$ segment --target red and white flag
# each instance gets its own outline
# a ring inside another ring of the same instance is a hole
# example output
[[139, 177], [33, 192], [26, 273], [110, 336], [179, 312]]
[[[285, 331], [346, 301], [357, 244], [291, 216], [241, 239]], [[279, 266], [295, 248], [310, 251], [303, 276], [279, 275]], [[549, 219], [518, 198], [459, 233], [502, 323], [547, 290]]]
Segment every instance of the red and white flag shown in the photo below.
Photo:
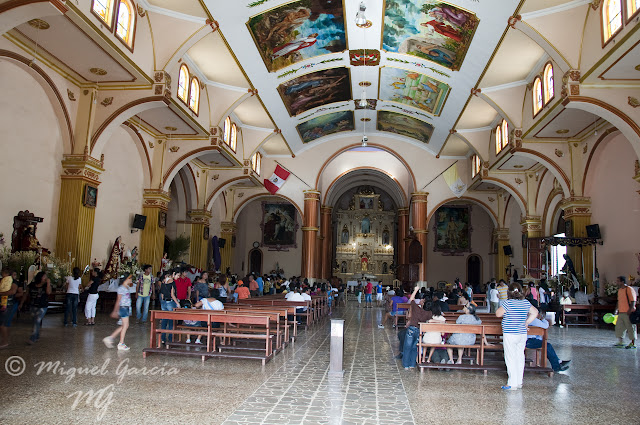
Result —
[[285, 182], [288, 177], [289, 177], [290, 173], [279, 165], [278, 164], [272, 176], [268, 179], [264, 179], [264, 186], [271, 194], [275, 194], [282, 186]]

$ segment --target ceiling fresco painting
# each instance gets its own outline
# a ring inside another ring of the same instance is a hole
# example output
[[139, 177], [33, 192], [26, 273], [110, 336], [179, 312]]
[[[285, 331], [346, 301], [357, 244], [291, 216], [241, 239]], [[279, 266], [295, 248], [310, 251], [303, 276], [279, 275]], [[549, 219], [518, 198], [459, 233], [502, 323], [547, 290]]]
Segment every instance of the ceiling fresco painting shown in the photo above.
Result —
[[384, 11], [384, 21], [382, 47], [386, 51], [406, 54], [434, 62], [452, 70], [459, 70], [480, 21], [475, 14], [448, 3], [443, 2], [406, 0], [386, 0]]
[[378, 111], [377, 130], [393, 133], [416, 139], [424, 143], [428, 143], [430, 139], [434, 129], [433, 125], [403, 114], [389, 111]]
[[404, 69], [389, 67], [383, 67], [380, 71], [380, 81], [378, 99], [399, 103], [421, 109], [434, 115], [439, 116], [450, 91], [450, 87], [446, 84], [426, 75]]
[[340, 132], [349, 131], [353, 131], [355, 128], [353, 111], [342, 111], [331, 113], [317, 117], [302, 123], [297, 126], [297, 130], [304, 143], [308, 143], [322, 137]]
[[297, 77], [283, 83], [278, 86], [278, 91], [287, 110], [292, 117], [313, 108], [328, 104], [350, 100], [352, 98], [350, 72], [346, 67], [339, 67], [314, 72]]
[[347, 41], [345, 29], [343, 5], [342, 1], [310, 0], [298, 0], [272, 9], [250, 18], [247, 24], [249, 30], [269, 72], [274, 72], [298, 62], [321, 55], [342, 52], [347, 49]]

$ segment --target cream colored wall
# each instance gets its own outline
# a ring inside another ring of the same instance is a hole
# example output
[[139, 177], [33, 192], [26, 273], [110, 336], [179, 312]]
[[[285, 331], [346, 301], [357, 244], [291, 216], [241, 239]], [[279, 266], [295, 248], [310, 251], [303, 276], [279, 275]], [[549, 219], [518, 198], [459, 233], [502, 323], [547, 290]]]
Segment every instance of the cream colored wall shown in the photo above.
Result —
[[140, 231], [134, 233], [130, 232], [134, 214], [141, 214], [143, 199], [143, 173], [138, 152], [133, 140], [125, 130], [119, 127], [113, 134], [104, 149], [105, 161], [104, 165], [105, 171], [101, 176], [95, 217], [94, 232], [91, 258], [96, 258], [104, 264], [109, 254], [111, 246], [119, 235], [127, 250], [131, 250], [136, 246], [140, 246]]
[[[249, 252], [253, 247], [252, 245], [254, 241], [262, 242], [262, 232], [260, 225], [262, 222], [262, 212], [261, 201], [278, 202], [282, 202], [282, 199], [273, 197], [275, 198], [263, 198], [250, 202], [240, 213], [236, 221], [237, 225], [236, 247], [234, 253], [234, 266], [232, 272], [241, 275], [248, 273], [248, 256]], [[299, 276], [301, 272], [302, 248], [302, 233], [301, 229], [302, 219], [298, 213], [296, 213], [296, 219], [299, 227], [296, 233], [296, 238], [297, 248], [290, 248], [289, 251], [270, 251], [265, 247], [260, 247], [263, 254], [263, 273], [268, 272], [275, 268], [277, 262], [279, 263], [279, 267], [284, 270], [285, 276]], [[244, 268], [241, 267], [244, 261]]]
[[631, 178], [633, 171], [633, 162], [636, 158], [635, 153], [629, 142], [623, 135], [619, 135], [606, 142], [601, 143], [596, 149], [587, 174], [585, 193], [592, 201], [592, 214], [591, 223], [598, 224], [605, 244], [597, 248], [597, 265], [600, 272], [601, 281], [614, 281], [617, 275], [636, 275], [638, 264], [634, 254], [640, 251], [640, 195], [636, 192], [640, 189], [640, 185]]
[[523, 266], [526, 262], [523, 257], [522, 238], [522, 233], [521, 216], [522, 212], [512, 196], [511, 196], [505, 215], [505, 227], [509, 228], [509, 234], [510, 238], [509, 242], [511, 246], [513, 255], [510, 260], [511, 263], [517, 271], [520, 278], [523, 278]]
[[[431, 218], [428, 225], [429, 232], [428, 236], [427, 257], [427, 278], [428, 286], [436, 286], [437, 282], [443, 280], [452, 283], [457, 276], [462, 282], [466, 281], [467, 275], [467, 260], [470, 255], [475, 254], [480, 255], [482, 262], [482, 271], [481, 282], [487, 282], [494, 274], [494, 256], [489, 255], [491, 238], [494, 227], [491, 219], [486, 211], [478, 205], [472, 205], [471, 218], [471, 225], [473, 229], [471, 233], [471, 247], [473, 251], [460, 256], [446, 256], [441, 253], [432, 251], [435, 245], [435, 231], [432, 229], [435, 224], [435, 213]], [[463, 204], [468, 204], [468, 202], [460, 202]]]
[[60, 128], [51, 104], [41, 86], [29, 75], [15, 65], [0, 60], [0, 91], [4, 95], [0, 97], [0, 126], [2, 133], [0, 140], [0, 169], [2, 173], [0, 180], [0, 191], [2, 198], [0, 205], [0, 232], [4, 233], [6, 243], [10, 246], [13, 218], [20, 210], [27, 210], [44, 219], [38, 226], [37, 236], [43, 246], [53, 250], [55, 245], [60, 187], [61, 161], [63, 153], [63, 144]]

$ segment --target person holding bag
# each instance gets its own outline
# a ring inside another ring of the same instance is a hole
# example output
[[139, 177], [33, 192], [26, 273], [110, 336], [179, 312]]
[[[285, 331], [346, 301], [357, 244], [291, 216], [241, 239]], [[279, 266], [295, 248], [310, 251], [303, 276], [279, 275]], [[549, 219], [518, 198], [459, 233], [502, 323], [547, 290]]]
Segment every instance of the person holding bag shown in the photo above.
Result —
[[[618, 315], [618, 319], [615, 326], [615, 333], [618, 341], [613, 347], [631, 349], [636, 349], [635, 341], [636, 339], [636, 326], [630, 319], [630, 315], [636, 312], [636, 295], [634, 289], [627, 285], [625, 276], [619, 276], [617, 279], [618, 290], [617, 295], [617, 304], [616, 311], [613, 313]], [[627, 337], [631, 340], [630, 344], [625, 347], [623, 340], [625, 332], [627, 333]]]

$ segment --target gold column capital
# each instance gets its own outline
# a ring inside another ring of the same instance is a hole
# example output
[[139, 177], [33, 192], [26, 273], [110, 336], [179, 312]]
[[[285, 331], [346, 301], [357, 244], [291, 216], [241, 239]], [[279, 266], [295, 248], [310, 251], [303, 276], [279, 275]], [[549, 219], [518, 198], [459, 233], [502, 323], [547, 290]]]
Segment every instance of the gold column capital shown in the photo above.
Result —
[[193, 224], [208, 224], [209, 220], [212, 218], [212, 214], [208, 210], [202, 209], [197, 209], [193, 210], [189, 210], [187, 214], [190, 219], [189, 221]]
[[411, 194], [411, 203], [422, 202], [426, 203], [427, 202], [427, 198], [429, 194], [428, 192], [414, 192], [412, 193]]
[[64, 155], [62, 162], [63, 173], [61, 176], [62, 179], [78, 179], [83, 180], [96, 186], [100, 184], [100, 174], [105, 171], [104, 167], [104, 159], [103, 157], [99, 160], [92, 157], [86, 152], [82, 155]]
[[302, 227], [301, 230], [304, 231], [315, 231], [315, 232], [319, 231], [319, 228], [317, 227], [309, 226], [307, 227]]
[[510, 232], [508, 228], [497, 228], [499, 229], [494, 229], [493, 234], [494, 237], [499, 241], [508, 241]]
[[403, 208], [398, 208], [398, 215], [400, 216], [405, 215], [409, 215], [409, 208], [407, 207], [401, 207]]
[[564, 199], [560, 202], [560, 208], [562, 208], [564, 212], [564, 218], [569, 219], [575, 217], [591, 217], [591, 199], [587, 197], [574, 197], [576, 196]]
[[331, 213], [333, 209], [333, 207], [324, 205], [322, 206], [321, 207], [321, 213]]
[[157, 208], [167, 212], [168, 208], [168, 205], [171, 199], [170, 195], [168, 191], [164, 191], [160, 189], [145, 189], [143, 195], [143, 208]]
[[321, 192], [316, 190], [307, 190], [303, 191], [304, 196], [304, 200], [320, 200], [320, 198]]
[[236, 223], [235, 223], [231, 221], [224, 221], [222, 222], [221, 223], [221, 233], [226, 233], [235, 234], [237, 227]]

